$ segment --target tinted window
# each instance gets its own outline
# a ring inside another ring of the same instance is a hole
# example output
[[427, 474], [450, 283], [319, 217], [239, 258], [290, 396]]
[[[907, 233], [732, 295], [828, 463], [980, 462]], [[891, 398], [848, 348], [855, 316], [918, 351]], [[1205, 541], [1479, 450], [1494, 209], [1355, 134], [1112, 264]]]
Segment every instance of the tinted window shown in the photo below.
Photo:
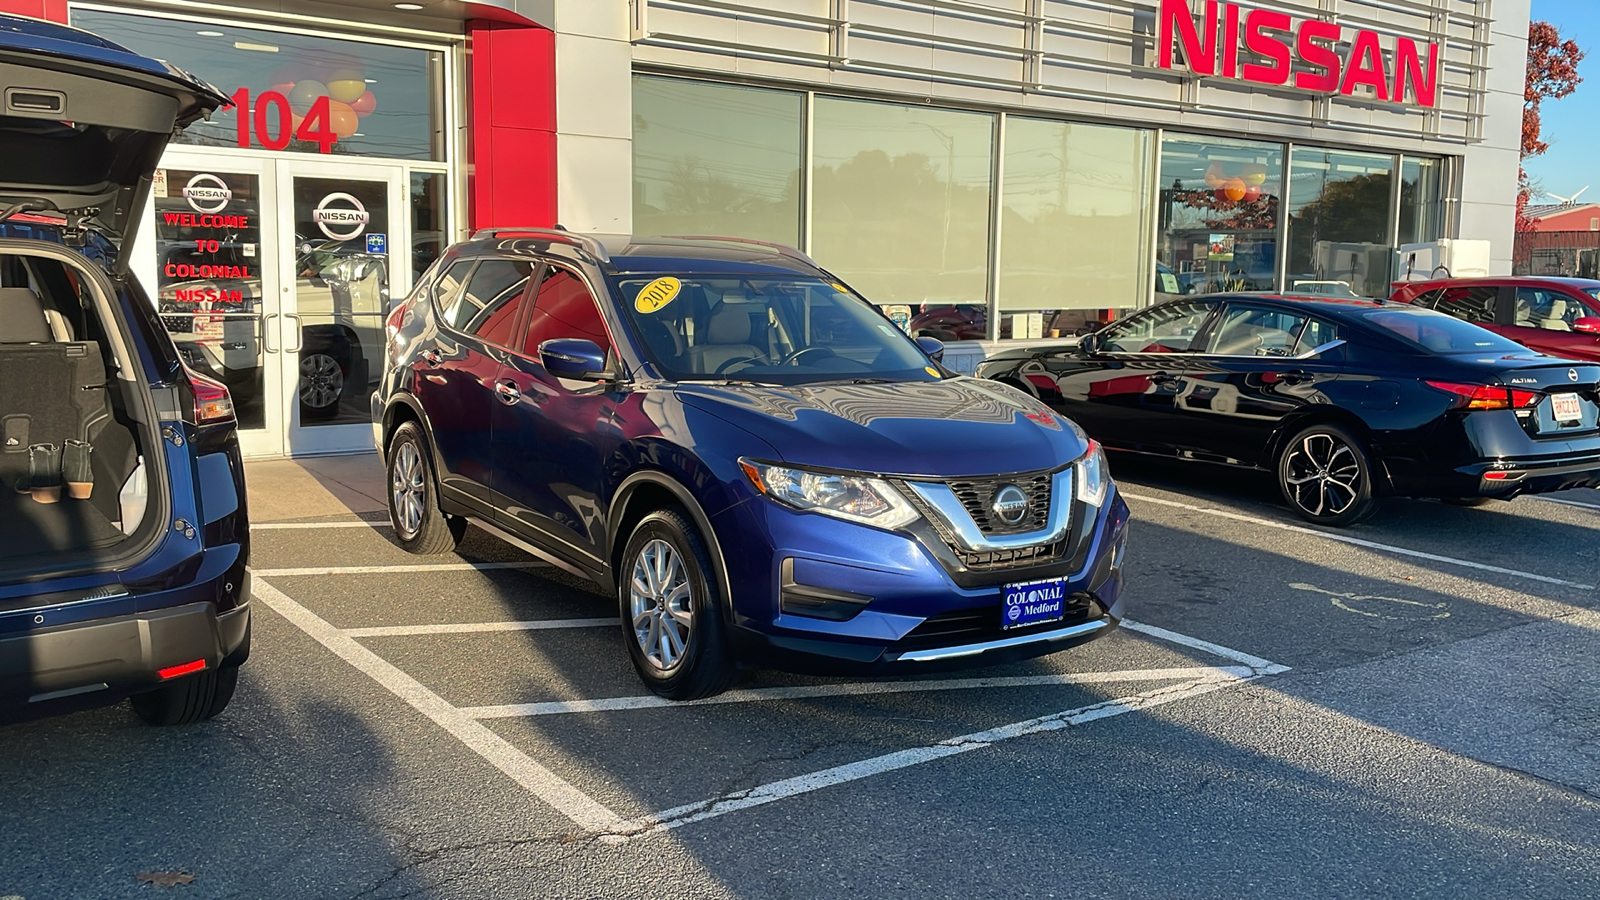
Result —
[[1193, 343], [1212, 308], [1212, 304], [1199, 302], [1182, 302], [1153, 308], [1120, 323], [1115, 323], [1101, 330], [1100, 349], [1105, 352], [1157, 353], [1191, 352]]
[[1313, 318], [1308, 323], [1302, 332], [1299, 341], [1290, 355], [1297, 355], [1304, 354], [1329, 343], [1343, 338], [1343, 333], [1339, 326], [1327, 321]]
[[1455, 318], [1423, 310], [1388, 308], [1360, 314], [1367, 322], [1414, 345], [1435, 353], [1485, 353], [1497, 355], [1527, 353], [1526, 348], [1487, 330]]
[[451, 309], [457, 298], [457, 294], [475, 264], [475, 260], [463, 260], [452, 264], [439, 278], [432, 290], [437, 309], [444, 320], [453, 327], [459, 327], [450, 322], [446, 313]]
[[1578, 318], [1592, 315], [1581, 301], [1562, 292], [1535, 288], [1517, 288], [1513, 317], [1513, 325], [1555, 331], [1573, 331], [1572, 326]]
[[1212, 354], [1235, 356], [1265, 356], [1282, 357], [1290, 355], [1308, 317], [1291, 312], [1255, 307], [1230, 306], [1210, 343]]
[[1498, 288], [1493, 286], [1478, 286], [1463, 288], [1447, 288], [1433, 306], [1433, 308], [1468, 322], [1487, 324], [1492, 324], [1496, 321], [1495, 310]]
[[447, 323], [459, 330], [503, 346], [511, 346], [512, 332], [533, 267], [530, 263], [518, 260], [489, 259], [481, 262], [471, 275], [467, 284], [450, 304], [444, 313]]
[[561, 338], [574, 338], [591, 340], [607, 353], [611, 350], [611, 343], [595, 301], [583, 280], [570, 271], [553, 266], [548, 268], [537, 290], [527, 332], [523, 344], [523, 353], [537, 357], [539, 345], [545, 341]]

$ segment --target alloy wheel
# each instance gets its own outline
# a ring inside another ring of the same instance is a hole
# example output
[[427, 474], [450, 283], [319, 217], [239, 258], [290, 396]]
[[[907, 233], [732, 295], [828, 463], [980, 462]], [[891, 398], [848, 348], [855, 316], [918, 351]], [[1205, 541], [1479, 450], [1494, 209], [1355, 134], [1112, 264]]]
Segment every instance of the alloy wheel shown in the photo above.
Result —
[[1354, 449], [1334, 435], [1325, 433], [1306, 434], [1287, 456], [1287, 470], [1283, 475], [1290, 499], [1309, 516], [1317, 518], [1334, 518], [1347, 512], [1356, 504], [1361, 495], [1362, 465]]
[[409, 539], [418, 533], [423, 515], [425, 486], [423, 465], [416, 443], [404, 440], [397, 448], [391, 479], [392, 502], [394, 507], [397, 525], [402, 537]]
[[643, 655], [652, 667], [663, 672], [672, 671], [680, 665], [687, 648], [693, 626], [692, 593], [687, 571], [677, 550], [667, 541], [657, 538], [645, 544], [634, 559], [629, 590], [632, 629]]
[[299, 391], [301, 402], [308, 407], [315, 409], [324, 409], [338, 402], [344, 388], [344, 374], [337, 361], [329, 354], [314, 353], [302, 357], [300, 364], [300, 382]]

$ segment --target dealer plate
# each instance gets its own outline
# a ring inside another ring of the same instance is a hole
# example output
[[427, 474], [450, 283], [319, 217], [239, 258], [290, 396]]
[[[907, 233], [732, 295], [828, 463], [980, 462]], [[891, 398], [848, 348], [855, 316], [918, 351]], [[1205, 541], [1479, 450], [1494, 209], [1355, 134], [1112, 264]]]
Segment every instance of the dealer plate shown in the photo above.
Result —
[[1582, 418], [1580, 399], [1576, 393], [1557, 393], [1551, 395], [1552, 409], [1555, 419], [1562, 424], [1581, 422]]
[[1010, 629], [1062, 620], [1065, 616], [1066, 578], [1054, 578], [1031, 582], [1010, 584], [1004, 587], [1001, 614], [1001, 629]]

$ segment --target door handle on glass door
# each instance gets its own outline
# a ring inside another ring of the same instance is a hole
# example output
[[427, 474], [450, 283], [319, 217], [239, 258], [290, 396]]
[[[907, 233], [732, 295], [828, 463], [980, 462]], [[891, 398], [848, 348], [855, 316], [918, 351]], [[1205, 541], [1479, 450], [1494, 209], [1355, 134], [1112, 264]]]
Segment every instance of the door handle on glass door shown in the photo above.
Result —
[[296, 344], [293, 349], [285, 348], [284, 352], [297, 354], [300, 353], [304, 346], [302, 324], [300, 316], [296, 314], [291, 314], [285, 313], [283, 315], [286, 320], [291, 319], [294, 321], [293, 333], [296, 339]]
[[509, 405], [513, 405], [517, 403], [521, 396], [520, 390], [510, 380], [506, 380], [496, 383], [495, 390], [501, 401]]
[[279, 315], [276, 313], [265, 314], [260, 320], [263, 349], [263, 353], [275, 353], [279, 351], [273, 346], [271, 337], [272, 333], [271, 323]]

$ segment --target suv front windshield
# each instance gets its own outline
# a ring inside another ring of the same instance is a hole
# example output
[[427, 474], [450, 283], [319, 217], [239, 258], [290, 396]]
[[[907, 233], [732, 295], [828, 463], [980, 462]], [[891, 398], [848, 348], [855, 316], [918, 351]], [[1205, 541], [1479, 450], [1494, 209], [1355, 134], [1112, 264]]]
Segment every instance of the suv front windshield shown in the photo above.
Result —
[[918, 347], [898, 328], [866, 302], [839, 285], [812, 278], [792, 277], [683, 274], [679, 276], [624, 276], [618, 279], [623, 310], [645, 345], [646, 353], [666, 378], [674, 380], [743, 380], [786, 385], [848, 380], [930, 381], [938, 377]]

